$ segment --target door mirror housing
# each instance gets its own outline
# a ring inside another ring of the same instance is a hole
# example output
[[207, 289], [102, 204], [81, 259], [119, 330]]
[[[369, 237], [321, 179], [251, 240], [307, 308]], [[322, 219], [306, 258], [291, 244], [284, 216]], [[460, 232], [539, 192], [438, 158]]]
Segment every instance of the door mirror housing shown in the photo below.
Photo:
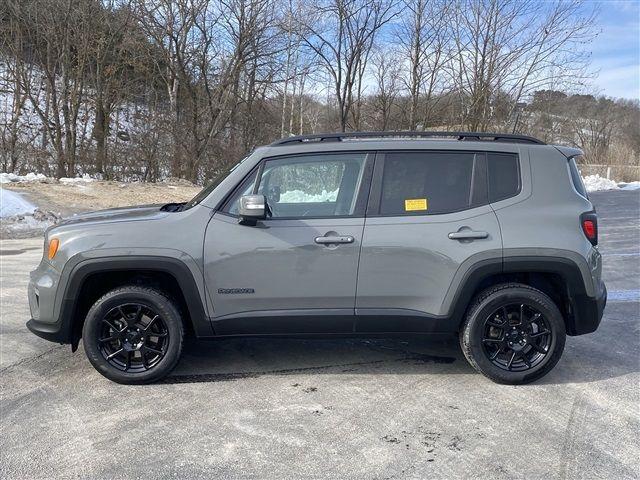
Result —
[[258, 220], [263, 220], [266, 218], [267, 206], [266, 196], [262, 195], [245, 195], [240, 198], [239, 213], [240, 223], [244, 225], [251, 225], [255, 226]]

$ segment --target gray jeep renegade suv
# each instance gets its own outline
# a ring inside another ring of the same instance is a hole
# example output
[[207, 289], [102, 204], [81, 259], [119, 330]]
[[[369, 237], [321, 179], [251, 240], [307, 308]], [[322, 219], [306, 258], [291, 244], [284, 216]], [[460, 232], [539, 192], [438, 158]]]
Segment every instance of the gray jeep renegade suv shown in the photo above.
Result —
[[256, 150], [188, 203], [117, 209], [76, 216], [46, 231], [43, 260], [31, 276], [29, 299], [32, 317], [26, 326], [38, 336], [76, 348], [81, 338], [90, 363], [102, 374], [113, 381], [132, 384], [154, 382], [168, 375], [180, 358], [185, 333], [201, 338], [236, 335], [304, 335], [323, 334], [372, 335], [442, 333], [457, 334], [465, 356], [474, 368], [496, 382], [516, 384], [534, 381], [553, 369], [562, 354], [566, 336], [594, 332], [600, 323], [606, 299], [597, 244], [597, 218], [573, 160], [580, 150], [549, 145], [531, 137], [487, 133], [367, 132], [286, 138]]

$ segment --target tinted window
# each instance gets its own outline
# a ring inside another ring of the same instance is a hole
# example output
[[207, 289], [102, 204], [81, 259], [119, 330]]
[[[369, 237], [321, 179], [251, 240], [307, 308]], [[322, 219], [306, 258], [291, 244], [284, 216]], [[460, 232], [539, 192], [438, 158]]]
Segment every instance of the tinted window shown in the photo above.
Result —
[[385, 155], [380, 206], [380, 215], [426, 214], [437, 214], [464, 210], [476, 204], [476, 197], [472, 183], [476, 184], [473, 173], [476, 157], [475, 153], [457, 152], [398, 152]]
[[258, 193], [266, 196], [273, 218], [288, 218], [346, 216], [354, 214], [365, 167], [366, 153], [351, 153], [349, 154], [335, 154], [304, 156], [270, 160], [266, 162], [259, 182]]
[[517, 195], [520, 190], [520, 178], [518, 157], [516, 154], [488, 153], [488, 172], [489, 202], [495, 202]]
[[585, 188], [581, 175], [574, 158], [569, 159], [569, 167], [573, 184], [577, 192], [584, 197], [588, 199], [588, 195]]

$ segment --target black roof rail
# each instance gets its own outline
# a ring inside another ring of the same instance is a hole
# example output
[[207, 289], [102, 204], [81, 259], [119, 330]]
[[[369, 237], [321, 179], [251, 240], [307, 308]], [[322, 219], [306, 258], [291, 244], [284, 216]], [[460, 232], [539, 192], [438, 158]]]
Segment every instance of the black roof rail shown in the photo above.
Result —
[[523, 135], [479, 132], [447, 132], [425, 131], [367, 131], [363, 132], [349, 132], [316, 134], [288, 137], [283, 138], [270, 144], [270, 146], [277, 146], [315, 142], [327, 142], [342, 141], [345, 139], [378, 138], [394, 137], [399, 138], [405, 137], [418, 138], [435, 138], [442, 137], [449, 138], [453, 137], [461, 141], [488, 141], [545, 145], [544, 142], [533, 137]]

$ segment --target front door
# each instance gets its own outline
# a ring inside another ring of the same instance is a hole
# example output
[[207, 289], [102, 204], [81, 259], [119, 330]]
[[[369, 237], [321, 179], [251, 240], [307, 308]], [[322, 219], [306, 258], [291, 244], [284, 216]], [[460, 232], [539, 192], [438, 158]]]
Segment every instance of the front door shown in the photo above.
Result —
[[[365, 153], [341, 153], [288, 156], [268, 159], [240, 185], [222, 210], [215, 213], [207, 228], [204, 247], [204, 274], [213, 309], [213, 325], [217, 334], [254, 334], [351, 332], [353, 328], [358, 261], [364, 226], [364, 216], [373, 156]], [[237, 214], [239, 197], [252, 192], [265, 195], [273, 216], [254, 226], [239, 225]]]
[[498, 266], [502, 257], [501, 235], [497, 219], [487, 199], [486, 154], [471, 152], [388, 152], [380, 156], [376, 164], [360, 260], [356, 309], [356, 330], [360, 332], [435, 332], [448, 330], [453, 298], [467, 265], [490, 259], [498, 259]]

